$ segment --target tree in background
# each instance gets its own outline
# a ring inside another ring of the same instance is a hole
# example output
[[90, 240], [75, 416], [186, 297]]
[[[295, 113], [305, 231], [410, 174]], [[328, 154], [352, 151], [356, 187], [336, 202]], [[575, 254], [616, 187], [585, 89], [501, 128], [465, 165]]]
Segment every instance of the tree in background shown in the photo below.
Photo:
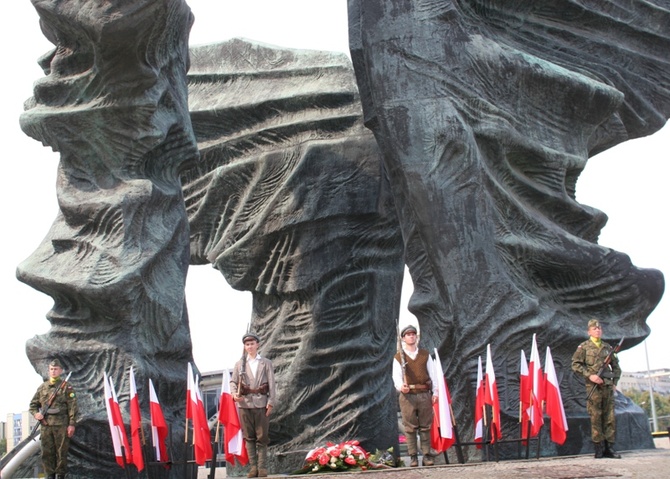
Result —
[[[661, 394], [654, 392], [654, 400], [659, 430], [666, 430], [670, 425], [670, 396]], [[652, 418], [651, 409], [651, 405], [649, 391], [641, 391], [632, 389], [623, 393], [644, 410], [648, 417]]]

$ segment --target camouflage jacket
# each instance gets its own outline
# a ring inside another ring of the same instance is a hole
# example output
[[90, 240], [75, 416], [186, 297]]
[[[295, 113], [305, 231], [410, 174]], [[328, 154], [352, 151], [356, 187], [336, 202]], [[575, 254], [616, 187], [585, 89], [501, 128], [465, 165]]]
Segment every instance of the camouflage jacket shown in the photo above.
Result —
[[[588, 379], [590, 375], [598, 373], [604, 362], [607, 356], [613, 348], [607, 343], [602, 340], [600, 349], [592, 340], [588, 339], [579, 345], [572, 358], [572, 370], [584, 377], [587, 385], [592, 384]], [[616, 385], [621, 375], [617, 354], [613, 354], [609, 365], [605, 370], [602, 377], [606, 385]]]
[[[75, 392], [71, 385], [67, 383], [64, 388], [59, 391], [47, 412], [46, 419], [48, 425], [53, 426], [76, 425], [78, 412], [77, 400]], [[29, 411], [33, 416], [41, 410], [42, 406], [46, 404], [51, 396], [54, 390], [60, 387], [62, 379], [53, 384], [48, 380], [39, 386], [30, 403]]]

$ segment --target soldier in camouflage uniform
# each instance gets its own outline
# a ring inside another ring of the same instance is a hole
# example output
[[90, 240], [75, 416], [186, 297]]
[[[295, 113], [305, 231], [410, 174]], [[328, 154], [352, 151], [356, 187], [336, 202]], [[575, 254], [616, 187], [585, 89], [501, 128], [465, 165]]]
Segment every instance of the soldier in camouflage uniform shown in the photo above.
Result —
[[572, 369], [585, 378], [587, 395], [596, 384], [595, 389], [587, 401], [587, 410], [591, 419], [592, 435], [595, 451], [595, 458], [622, 458], [613, 448], [616, 434], [614, 406], [614, 391], [621, 375], [621, 371], [617, 356], [613, 354], [609, 365], [601, 375], [597, 374], [613, 347], [601, 340], [602, 328], [598, 320], [593, 319], [588, 322], [588, 329], [589, 339], [579, 345], [572, 358]]
[[[40, 430], [42, 461], [47, 479], [63, 479], [67, 471], [67, 456], [70, 439], [74, 433], [78, 410], [75, 392], [69, 383], [63, 385], [61, 376], [64, 371], [59, 360], [55, 359], [49, 364], [49, 379], [38, 388], [30, 403], [29, 412], [42, 424]], [[43, 416], [41, 409], [47, 404], [54, 391], [58, 391], [54, 400]]]

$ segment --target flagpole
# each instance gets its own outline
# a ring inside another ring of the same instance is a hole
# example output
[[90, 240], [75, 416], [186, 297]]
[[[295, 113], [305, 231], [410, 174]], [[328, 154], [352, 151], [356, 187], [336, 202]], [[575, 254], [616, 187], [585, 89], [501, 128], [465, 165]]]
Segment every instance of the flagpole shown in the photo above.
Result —
[[460, 464], [464, 464], [464, 460], [462, 448], [460, 441], [454, 413], [453, 408], [451, 403], [449, 403], [450, 415], [451, 413], [454, 434], [454, 438], [456, 442], [456, 448], [457, 458]]

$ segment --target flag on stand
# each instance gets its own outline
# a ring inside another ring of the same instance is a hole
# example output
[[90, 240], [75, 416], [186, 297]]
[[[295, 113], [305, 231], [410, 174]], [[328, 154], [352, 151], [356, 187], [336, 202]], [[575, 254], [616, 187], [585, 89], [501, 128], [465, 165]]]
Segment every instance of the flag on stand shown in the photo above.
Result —
[[193, 441], [195, 461], [197, 465], [204, 465], [207, 460], [212, 459], [213, 453], [210, 438], [210, 432], [206, 415], [198, 386], [198, 376], [194, 379], [192, 375], [192, 369], [190, 363], [188, 365], [188, 376], [187, 381], [189, 393], [190, 411], [192, 415], [193, 425]]
[[[519, 384], [520, 398], [520, 402], [519, 421], [521, 425], [521, 437], [526, 440], [528, 436], [528, 424], [530, 420], [530, 411], [532, 390], [527, 359], [523, 350], [521, 350], [520, 369], [520, 380]], [[523, 441], [524, 445], [527, 442]]]
[[529, 368], [532, 394], [531, 395], [531, 402], [529, 415], [531, 423], [531, 432], [530, 437], [534, 437], [538, 435], [544, 420], [542, 403], [544, 399], [544, 393], [545, 389], [544, 382], [544, 375], [543, 373], [536, 341], [536, 335], [533, 333], [531, 354]]
[[568, 427], [564, 409], [558, 380], [553, 362], [553, 359], [549, 347], [547, 347], [545, 360], [546, 376], [546, 411], [550, 418], [550, 432], [551, 440], [561, 446], [566, 440]]
[[108, 418], [114, 451], [117, 463], [122, 467], [132, 463], [132, 457], [130, 453], [130, 449], [126, 432], [112, 380], [104, 372], [104, 384], [105, 402]]
[[486, 383], [485, 404], [490, 405], [492, 410], [491, 427], [491, 444], [502, 438], [501, 425], [500, 406], [491, 352], [490, 344], [487, 344], [486, 378], [485, 383]]
[[225, 457], [227, 462], [234, 464], [236, 459], [242, 465], [248, 464], [248, 457], [242, 433], [238, 410], [237, 406], [233, 399], [230, 388], [230, 375], [227, 369], [223, 371], [221, 394], [219, 404], [219, 422], [224, 426], [224, 441]]
[[150, 412], [151, 420], [152, 442], [155, 453], [155, 458], [157, 462], [168, 462], [169, 460], [167, 452], [166, 439], [168, 435], [168, 428], [159, 402], [151, 379], [149, 380], [150, 396]]
[[445, 451], [451, 447], [455, 441], [454, 426], [452, 422], [451, 407], [451, 399], [444, 375], [439, 355], [437, 349], [435, 349], [435, 361], [433, 362], [435, 370], [434, 376], [438, 379], [438, 402], [433, 404], [434, 414], [431, 431], [431, 448], [438, 453]]
[[129, 369], [130, 404], [131, 441], [133, 462], [137, 468], [138, 472], [144, 470], [144, 462], [141, 436], [142, 436], [141, 430], [142, 426], [139, 401], [137, 391], [133, 366]]
[[[476, 390], [475, 413], [475, 435], [474, 440], [477, 444], [483, 442], [485, 399], [485, 391], [482, 367], [481, 356], [478, 356], [478, 362], [477, 383]], [[476, 448], [481, 449], [481, 444], [478, 444]]]

